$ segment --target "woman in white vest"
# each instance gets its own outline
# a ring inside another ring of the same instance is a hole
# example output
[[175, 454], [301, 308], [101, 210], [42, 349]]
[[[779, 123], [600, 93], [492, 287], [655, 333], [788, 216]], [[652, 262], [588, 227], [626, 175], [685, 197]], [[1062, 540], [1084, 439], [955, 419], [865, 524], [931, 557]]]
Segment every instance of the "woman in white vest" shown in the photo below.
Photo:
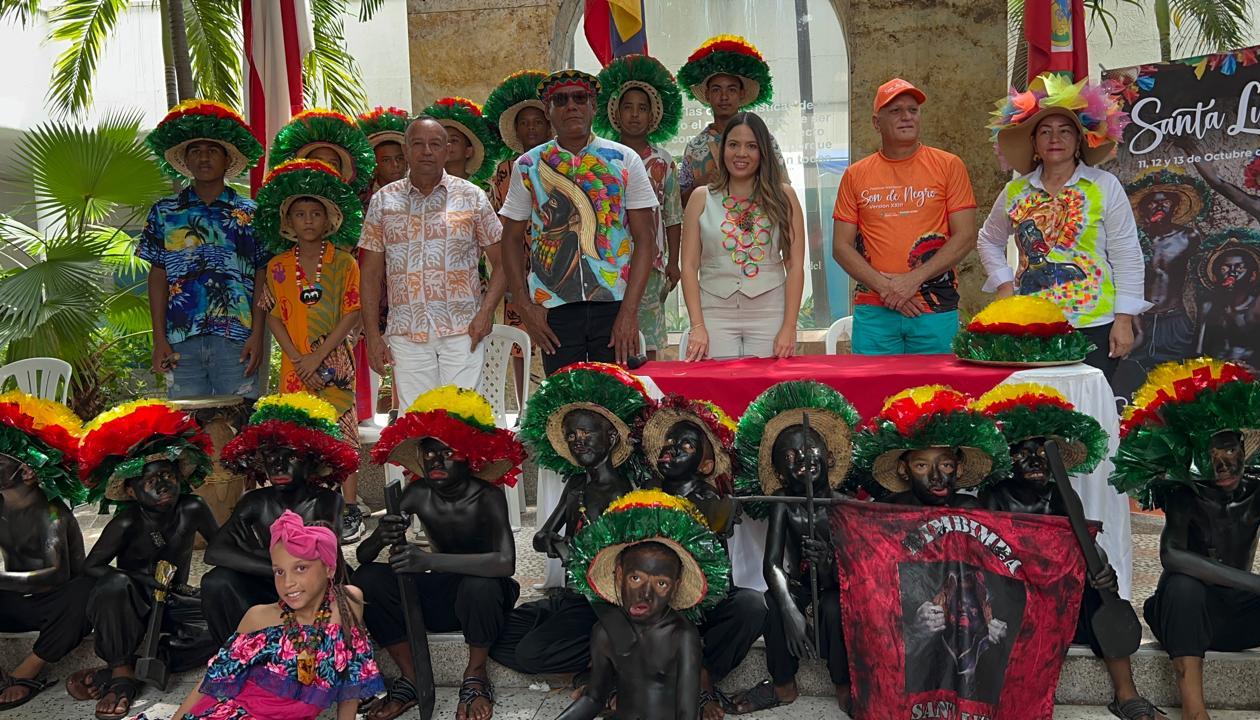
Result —
[[718, 149], [717, 177], [712, 184], [697, 188], [688, 200], [682, 230], [681, 253], [682, 286], [690, 323], [689, 343], [681, 352], [685, 361], [745, 357], [790, 357], [795, 351], [796, 326], [804, 285], [804, 226], [801, 206], [777, 163], [762, 161], [763, 154], [775, 145], [763, 120], [754, 113], [738, 113], [728, 122]]

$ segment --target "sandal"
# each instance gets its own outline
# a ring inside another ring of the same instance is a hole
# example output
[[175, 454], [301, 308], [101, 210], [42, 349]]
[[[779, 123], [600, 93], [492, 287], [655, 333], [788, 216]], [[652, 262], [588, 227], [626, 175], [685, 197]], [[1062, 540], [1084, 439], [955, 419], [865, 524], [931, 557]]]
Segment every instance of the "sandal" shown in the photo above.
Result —
[[484, 698], [493, 706], [495, 702], [495, 696], [493, 684], [488, 679], [475, 676], [469, 676], [462, 679], [458, 695], [458, 705], [465, 707], [465, 716], [470, 712], [473, 702], [480, 698]]
[[125, 677], [114, 677], [107, 681], [101, 688], [101, 702], [111, 695], [115, 697], [113, 705], [116, 709], [125, 700], [126, 706], [121, 712], [107, 713], [96, 710], [95, 717], [99, 720], [121, 720], [129, 715], [131, 707], [139, 692], [140, 685], [135, 678]]
[[1151, 718], [1168, 717], [1163, 711], [1143, 697], [1140, 696], [1121, 703], [1115, 697], [1107, 707], [1111, 713], [1122, 720], [1140, 720], [1147, 717]]
[[415, 687], [409, 679], [404, 677], [399, 677], [393, 681], [384, 696], [380, 696], [360, 705], [359, 713], [370, 715], [375, 712], [384, 708], [392, 702], [399, 703], [396, 713], [386, 715], [377, 715], [373, 720], [392, 720], [416, 706], [418, 702], [418, 697]]
[[23, 687], [28, 690], [27, 694], [22, 698], [8, 702], [0, 703], [0, 711], [16, 708], [26, 704], [44, 690], [52, 685], [54, 681], [48, 680], [19, 678], [8, 676], [0, 686], [0, 692], [14, 686]]
[[[729, 707], [724, 708], [727, 713], [733, 715], [747, 714], [763, 710], [776, 708], [786, 704], [779, 700], [771, 680], [767, 679], [758, 683], [748, 690], [738, 693], [729, 700]], [[746, 709], [740, 710], [743, 705]]]
[[106, 666], [98, 669], [85, 669], [77, 671], [68, 676], [65, 685], [67, 693], [74, 699], [80, 701], [99, 700], [103, 688], [111, 676], [111, 671]]

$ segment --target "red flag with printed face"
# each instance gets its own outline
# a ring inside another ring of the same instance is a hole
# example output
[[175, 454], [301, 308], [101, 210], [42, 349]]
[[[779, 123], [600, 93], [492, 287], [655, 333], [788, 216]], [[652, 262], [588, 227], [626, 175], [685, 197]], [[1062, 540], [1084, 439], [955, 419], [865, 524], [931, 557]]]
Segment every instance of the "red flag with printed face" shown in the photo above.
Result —
[[875, 503], [846, 502], [833, 508], [831, 519], [840, 575], [842, 616], [852, 678], [854, 720], [988, 720], [996, 718], [1051, 719], [1060, 666], [1075, 629], [1084, 579], [1084, 561], [1066, 518], [947, 508], [916, 508]]

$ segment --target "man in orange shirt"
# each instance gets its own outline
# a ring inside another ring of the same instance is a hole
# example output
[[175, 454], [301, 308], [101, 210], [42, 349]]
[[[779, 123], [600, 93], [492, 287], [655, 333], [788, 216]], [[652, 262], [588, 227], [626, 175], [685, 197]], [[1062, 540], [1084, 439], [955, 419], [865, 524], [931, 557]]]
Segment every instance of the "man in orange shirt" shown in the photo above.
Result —
[[853, 164], [843, 175], [834, 209], [833, 255], [839, 264], [857, 281], [852, 340], [854, 354], [916, 354], [949, 353], [958, 324], [958, 297], [954, 265], [974, 248], [977, 236], [976, 205], [966, 168], [958, 156], [920, 143], [920, 108], [927, 96], [908, 82], [898, 78], [881, 85], [875, 97], [873, 123], [881, 138], [881, 150]]

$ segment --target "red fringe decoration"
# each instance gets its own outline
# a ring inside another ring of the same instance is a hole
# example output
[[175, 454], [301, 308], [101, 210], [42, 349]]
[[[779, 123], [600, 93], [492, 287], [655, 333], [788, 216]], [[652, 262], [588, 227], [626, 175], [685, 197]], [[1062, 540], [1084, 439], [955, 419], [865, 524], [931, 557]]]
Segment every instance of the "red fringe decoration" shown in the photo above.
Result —
[[373, 462], [380, 465], [386, 464], [391, 453], [405, 440], [427, 437], [438, 439], [468, 460], [472, 472], [479, 472], [490, 463], [505, 460], [511, 463], [511, 470], [493, 483], [500, 486], [514, 487], [520, 474], [520, 466], [525, 460], [524, 448], [512, 432], [497, 427], [493, 432], [484, 432], [440, 409], [422, 413], [408, 413], [383, 430], [379, 440], [370, 453]]
[[1216, 388], [1231, 382], [1255, 382], [1255, 377], [1241, 366], [1226, 364], [1221, 369], [1219, 377], [1214, 377], [1210, 367], [1203, 367], [1196, 370], [1188, 377], [1177, 381], [1169, 388], [1160, 389], [1155, 398], [1143, 408], [1138, 409], [1126, 420], [1121, 423], [1120, 438], [1125, 437], [1133, 428], [1148, 423], [1163, 425], [1164, 421], [1159, 412], [1163, 405], [1170, 402], [1179, 403], [1192, 401], [1202, 390]]
[[79, 477], [87, 486], [96, 469], [110, 456], [127, 457], [142, 443], [156, 436], [183, 436], [209, 454], [213, 452], [212, 440], [201, 429], [197, 422], [188, 414], [163, 405], [145, 405], [124, 416], [116, 418], [89, 432], [81, 440], [79, 454]]
[[1019, 406], [1037, 407], [1042, 406], [1055, 406], [1070, 411], [1075, 411], [1075, 407], [1069, 402], [1057, 397], [1032, 393], [1026, 393], [992, 404], [984, 408], [984, 413], [988, 415], [998, 415]]
[[[957, 411], [967, 412], [969, 408], [967, 397], [959, 393], [939, 392], [922, 404], [909, 397], [899, 399], [879, 414], [878, 419], [891, 421], [897, 428], [899, 433], [905, 436], [912, 434], [912, 429], [921, 421], [925, 420], [938, 413], [949, 413]], [[872, 418], [873, 425], [877, 418]]]
[[264, 444], [278, 444], [319, 457], [321, 462], [333, 469], [330, 474], [314, 480], [332, 487], [339, 485], [359, 468], [360, 461], [358, 453], [352, 445], [321, 431], [303, 427], [294, 423], [278, 420], [268, 420], [261, 423], [250, 425], [224, 447], [221, 457], [223, 463], [242, 468], [252, 467], [255, 452]]
[[38, 439], [51, 448], [63, 453], [63, 466], [70, 466], [78, 460], [80, 440], [63, 427], [58, 425], [48, 425], [36, 430], [33, 419], [23, 411], [19, 405], [11, 403], [1, 403], [0, 408], [0, 421]]
[[1074, 329], [1068, 322], [1052, 323], [1038, 323], [1024, 324], [1008, 322], [987, 324], [981, 324], [974, 321], [968, 325], [967, 330], [977, 334], [1045, 337], [1049, 337], [1071, 333]]

